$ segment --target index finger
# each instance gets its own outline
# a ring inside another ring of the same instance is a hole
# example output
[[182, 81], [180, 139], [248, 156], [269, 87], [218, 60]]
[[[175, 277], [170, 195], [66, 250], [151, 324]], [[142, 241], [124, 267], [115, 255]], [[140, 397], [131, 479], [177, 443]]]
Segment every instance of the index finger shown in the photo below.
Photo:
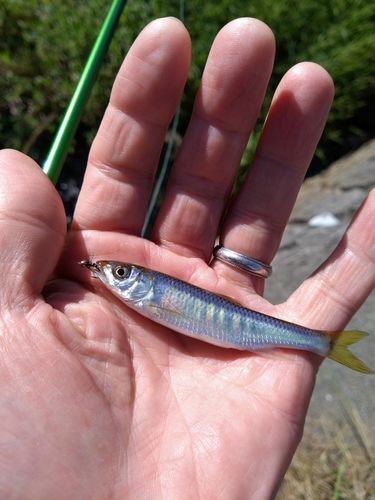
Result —
[[155, 20], [144, 29], [134, 43], [125, 59], [113, 86], [110, 102], [97, 135], [92, 146], [85, 178], [75, 211], [73, 229], [94, 229], [102, 231], [116, 231], [139, 235], [143, 224], [155, 171], [167, 128], [173, 116], [182, 92], [188, 74], [190, 62], [190, 38], [182, 23], [173, 18]]

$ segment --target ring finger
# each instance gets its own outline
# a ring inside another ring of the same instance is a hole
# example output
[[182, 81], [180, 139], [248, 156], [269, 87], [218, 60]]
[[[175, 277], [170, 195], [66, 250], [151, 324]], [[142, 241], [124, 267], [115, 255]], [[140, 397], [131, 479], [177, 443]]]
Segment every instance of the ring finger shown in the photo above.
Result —
[[[220, 241], [222, 246], [266, 263], [270, 263], [276, 252], [302, 182], [315, 150], [325, 124], [333, 96], [333, 87], [332, 80], [323, 68], [313, 63], [302, 63], [291, 69], [281, 81], [273, 99], [267, 119], [265, 123], [251, 167], [237, 195], [231, 204], [224, 221]], [[219, 261], [215, 260], [213, 264], [218, 273], [237, 280], [240, 275], [238, 271]]]

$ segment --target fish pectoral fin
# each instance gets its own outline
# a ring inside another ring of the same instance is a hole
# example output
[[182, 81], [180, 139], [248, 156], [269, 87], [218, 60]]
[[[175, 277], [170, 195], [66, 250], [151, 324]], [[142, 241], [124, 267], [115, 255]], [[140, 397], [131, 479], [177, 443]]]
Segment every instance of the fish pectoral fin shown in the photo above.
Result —
[[186, 317], [173, 306], [170, 303], [170, 307], [165, 307], [153, 304], [148, 304], [147, 308], [152, 319], [152, 317], [164, 318], [164, 316], [163, 312], [167, 312], [169, 315], [173, 316], [178, 319], [185, 319]]
[[372, 370], [354, 354], [348, 350], [348, 346], [352, 345], [368, 335], [367, 333], [359, 331], [345, 331], [341, 332], [328, 332], [331, 338], [331, 350], [327, 357], [336, 361], [356, 371], [367, 374], [374, 374], [374, 371]]

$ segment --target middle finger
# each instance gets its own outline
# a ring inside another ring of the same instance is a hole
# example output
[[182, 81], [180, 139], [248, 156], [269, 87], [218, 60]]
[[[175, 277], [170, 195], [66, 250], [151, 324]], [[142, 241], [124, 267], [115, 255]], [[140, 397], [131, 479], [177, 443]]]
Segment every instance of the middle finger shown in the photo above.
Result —
[[207, 261], [211, 254], [219, 223], [229, 198], [239, 163], [251, 131], [258, 116], [272, 68], [275, 48], [273, 35], [269, 28], [260, 21], [248, 18], [235, 20], [223, 28], [214, 41], [206, 66], [188, 130], [171, 175], [164, 202], [156, 222], [152, 237], [155, 242], [164, 247], [170, 248], [182, 255], [200, 256]]

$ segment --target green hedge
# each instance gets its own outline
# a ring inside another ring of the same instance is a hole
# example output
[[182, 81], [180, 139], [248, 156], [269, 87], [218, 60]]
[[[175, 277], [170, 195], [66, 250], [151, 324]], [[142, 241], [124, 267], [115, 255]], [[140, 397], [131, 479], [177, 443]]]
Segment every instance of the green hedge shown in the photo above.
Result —
[[[222, 0], [199, 2], [192, 0], [185, 3], [185, 23], [193, 39], [193, 62], [185, 92], [180, 128], [181, 134], [185, 130], [195, 93], [210, 46], [217, 31], [231, 19], [244, 16], [253, 16], [266, 22], [274, 32], [277, 42], [276, 62], [263, 112], [263, 117], [277, 83], [288, 68], [299, 61], [310, 60], [323, 65], [334, 78], [336, 89], [336, 96], [326, 129], [318, 150], [318, 156], [324, 161], [338, 156], [374, 134], [375, 116], [374, 94], [375, 70], [374, 52], [375, 42], [375, 3], [361, 0], [311, 0], [307, 3], [295, 0]], [[0, 114], [0, 146], [22, 149], [40, 161], [46, 152], [110, 5], [107, 0], [0, 0]], [[80, 144], [91, 141], [106, 105], [113, 79], [130, 45], [141, 29], [152, 19], [167, 15], [179, 16], [180, 2], [162, 0], [129, 0], [83, 118], [83, 125], [80, 130]], [[254, 145], [261, 126], [261, 119], [252, 141]]]

